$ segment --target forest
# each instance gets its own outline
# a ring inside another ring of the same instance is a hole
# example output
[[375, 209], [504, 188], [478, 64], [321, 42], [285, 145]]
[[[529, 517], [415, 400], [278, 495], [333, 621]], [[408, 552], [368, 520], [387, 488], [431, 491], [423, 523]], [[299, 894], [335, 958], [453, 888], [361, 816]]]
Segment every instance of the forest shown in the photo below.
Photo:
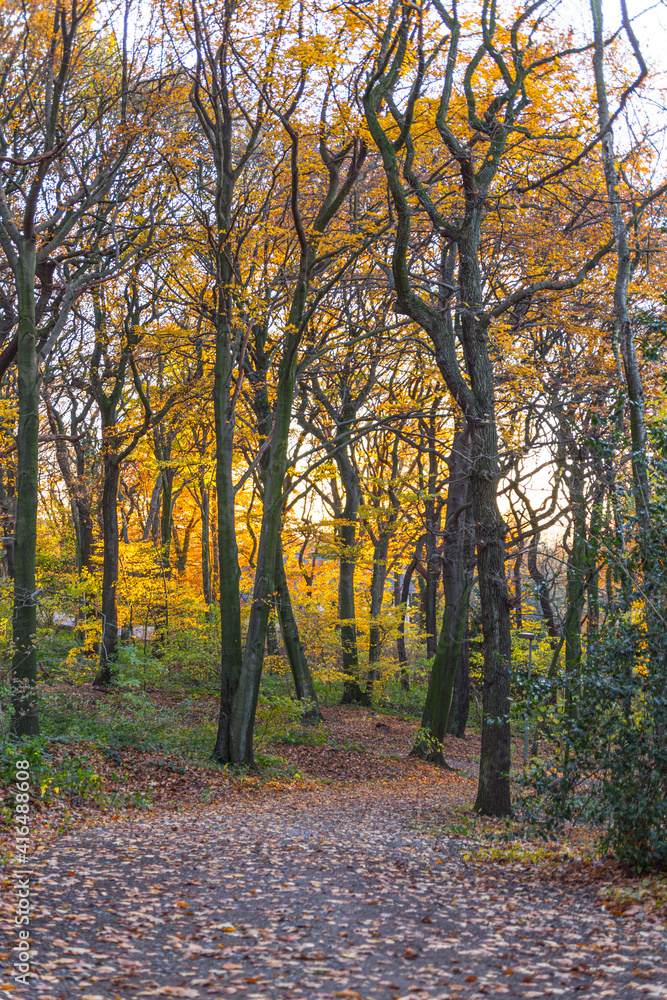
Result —
[[[2, 767], [8, 781], [18, 758], [34, 761], [45, 804], [66, 786], [48, 764], [64, 747], [80, 757], [96, 745], [116, 761], [124, 748], [190, 759], [227, 774], [252, 775], [274, 765], [265, 747], [325, 747], [323, 721], [342, 707], [364, 718], [411, 720], [409, 753], [424, 773], [453, 774], [457, 748], [475, 742], [473, 815], [496, 818], [519, 816], [545, 833], [583, 822], [618, 861], [638, 873], [667, 867], [667, 315], [664, 74], [652, 64], [626, 6], [581, 0], [583, 31], [547, 0], [316, 0], [160, 0], [0, 0], [0, 676]], [[99, 779], [80, 764], [75, 792], [84, 800]]]

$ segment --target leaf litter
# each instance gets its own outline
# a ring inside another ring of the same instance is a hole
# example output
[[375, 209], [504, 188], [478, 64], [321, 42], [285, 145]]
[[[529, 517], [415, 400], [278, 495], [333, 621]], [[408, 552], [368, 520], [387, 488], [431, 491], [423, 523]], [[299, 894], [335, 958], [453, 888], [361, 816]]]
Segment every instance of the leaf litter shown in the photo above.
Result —
[[[113, 820], [93, 816], [56, 842], [42, 842], [32, 891], [33, 981], [28, 992], [11, 978], [13, 932], [9, 923], [1, 988], [6, 995], [55, 1000], [124, 1000], [131, 997], [238, 998], [245, 1000], [334, 1000], [439, 1000], [500, 995], [508, 997], [667, 997], [667, 938], [663, 921], [641, 907], [605, 908], [599, 892], [603, 868], [506, 864], [471, 856], [468, 838], [437, 834], [433, 814], [463, 815], [474, 795], [474, 738], [456, 746], [463, 773], [444, 772], [405, 757], [415, 726], [366, 713], [327, 710], [331, 747], [282, 747], [278, 750], [304, 771], [304, 779], [290, 784], [226, 781], [212, 803], [128, 813]], [[14, 900], [4, 893], [3, 912], [10, 920]]]

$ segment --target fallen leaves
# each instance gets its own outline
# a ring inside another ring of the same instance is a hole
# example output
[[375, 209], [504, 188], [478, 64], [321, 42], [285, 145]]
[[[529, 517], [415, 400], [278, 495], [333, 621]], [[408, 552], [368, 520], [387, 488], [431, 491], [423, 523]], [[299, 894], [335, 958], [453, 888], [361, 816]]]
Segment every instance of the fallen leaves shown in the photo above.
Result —
[[[524, 997], [562, 996], [617, 997], [658, 983], [666, 970], [657, 964], [665, 942], [664, 928], [640, 906], [644, 921], [617, 921], [602, 907], [588, 867], [566, 877], [538, 865], [467, 863], [460, 857], [460, 839], [432, 835], [425, 820], [433, 809], [459, 808], [470, 800], [474, 782], [413, 762], [392, 760], [400, 738], [405, 752], [413, 729], [398, 720], [378, 730], [372, 716], [343, 710], [332, 713], [331, 727], [341, 745], [380, 735], [389, 742], [384, 748], [348, 751], [365, 761], [371, 777], [358, 780], [351, 795], [349, 774], [327, 785], [280, 789], [229, 783], [227, 797], [215, 807], [193, 808], [178, 815], [167, 810], [77, 831], [41, 853], [34, 942], [41, 1000], [112, 1000], [134, 996], [259, 1000], [318, 1000], [335, 996], [352, 1000], [429, 1000], [497, 994]], [[387, 784], [377, 776], [400, 765], [406, 770]], [[322, 748], [289, 747], [303, 753]]]

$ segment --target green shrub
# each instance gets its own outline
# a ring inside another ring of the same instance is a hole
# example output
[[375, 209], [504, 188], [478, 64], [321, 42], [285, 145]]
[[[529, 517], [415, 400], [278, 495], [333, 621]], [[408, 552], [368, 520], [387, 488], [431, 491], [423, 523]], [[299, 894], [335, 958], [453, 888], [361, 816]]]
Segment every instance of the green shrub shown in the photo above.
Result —
[[150, 650], [144, 651], [143, 646], [128, 644], [122, 644], [119, 648], [116, 664], [114, 668], [114, 682], [119, 686], [125, 688], [137, 688], [157, 685], [164, 681], [167, 671], [167, 664], [153, 656]]
[[584, 664], [581, 678], [556, 677], [551, 684], [541, 679], [539, 697], [543, 704], [551, 693], [554, 704], [548, 712], [547, 727], [550, 734], [547, 759], [532, 761], [526, 773], [521, 798], [525, 817], [547, 836], [567, 823], [585, 822], [597, 826], [602, 850], [610, 850], [625, 867], [638, 873], [653, 868], [667, 868], [667, 742], [664, 735], [667, 716], [667, 633], [656, 624], [652, 626], [627, 609], [618, 609]]
[[260, 694], [256, 713], [254, 742], [256, 747], [261, 747], [280, 741], [294, 729], [303, 712], [302, 704], [286, 695], [275, 695], [269, 698], [264, 694]]

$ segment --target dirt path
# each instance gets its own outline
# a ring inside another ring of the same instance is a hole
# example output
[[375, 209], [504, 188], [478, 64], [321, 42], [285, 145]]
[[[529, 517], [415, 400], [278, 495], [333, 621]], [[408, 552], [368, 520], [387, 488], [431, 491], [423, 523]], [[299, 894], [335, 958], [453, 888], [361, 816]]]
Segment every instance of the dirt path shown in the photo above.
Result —
[[500, 995], [511, 997], [667, 997], [666, 938], [664, 924], [611, 916], [596, 899], [594, 887], [523, 880], [497, 866], [476, 865], [461, 858], [461, 841], [425, 836], [414, 823], [420, 787], [402, 779], [390, 786], [379, 782], [240, 800], [195, 813], [167, 814], [80, 830], [42, 853], [34, 930], [37, 977], [29, 991], [14, 990], [6, 995], [59, 999], [112, 1000], [138, 997], [241, 998], [246, 1000], [409, 997], [413, 1000]]

